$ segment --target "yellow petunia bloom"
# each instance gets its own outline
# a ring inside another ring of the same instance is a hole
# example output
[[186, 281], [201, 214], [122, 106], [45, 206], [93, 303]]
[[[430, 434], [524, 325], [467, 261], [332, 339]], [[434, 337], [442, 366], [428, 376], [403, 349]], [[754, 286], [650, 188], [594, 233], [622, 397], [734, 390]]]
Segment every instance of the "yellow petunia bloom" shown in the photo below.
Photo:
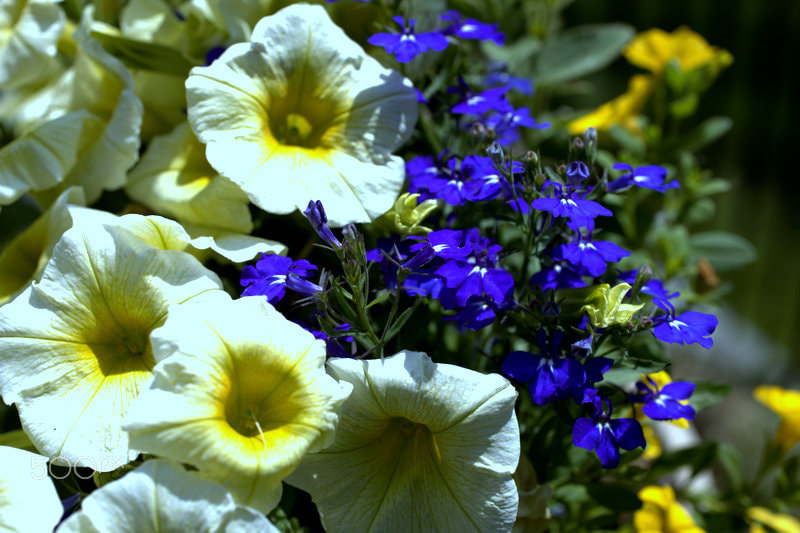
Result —
[[587, 299], [587, 304], [580, 309], [589, 316], [591, 324], [598, 328], [605, 328], [614, 325], [623, 325], [630, 321], [634, 313], [643, 307], [643, 304], [636, 305], [621, 303], [632, 286], [623, 282], [611, 288], [609, 284], [603, 284], [596, 286]]
[[787, 514], [777, 513], [763, 507], [751, 507], [746, 510], [746, 517], [750, 525], [750, 533], [768, 533], [764, 526], [770, 527], [770, 531], [778, 533], [800, 533], [800, 520]]
[[99, 471], [112, 470], [136, 457], [139, 451], [129, 448], [128, 435], [121, 430], [122, 418], [151, 374], [158, 359], [151, 348], [150, 333], [164, 322], [169, 309], [225, 295], [218, 277], [189, 254], [174, 250], [161, 250], [147, 244], [125, 229], [109, 224], [75, 223], [57, 243], [38, 283], [33, 284], [13, 300], [0, 308], [0, 394], [5, 402], [16, 404], [24, 430], [37, 450], [57, 464], [89, 467]]
[[105, 485], [93, 492], [81, 502], [81, 509], [69, 517], [58, 529], [59, 533], [151, 533], [156, 531], [166, 533], [203, 532], [213, 533], [236, 532], [253, 532], [278, 533], [278, 529], [262, 514], [252, 509], [237, 505], [229, 493], [220, 485], [202, 478], [194, 472], [187, 471], [179, 465], [162, 459], [148, 461], [119, 479]]
[[390, 155], [408, 139], [418, 116], [416, 96], [410, 82], [397, 72], [382, 67], [333, 23], [322, 6], [297, 4], [259, 21], [252, 34], [251, 42], [231, 45], [211, 66], [193, 68], [186, 82], [189, 121], [196, 135], [205, 144], [208, 161], [221, 174], [236, 183], [260, 209], [280, 215], [305, 208], [310, 200], [322, 201], [331, 226], [370, 221], [391, 208], [403, 184], [405, 173], [402, 158]]
[[683, 26], [670, 33], [657, 28], [642, 32], [636, 35], [623, 51], [623, 54], [630, 63], [650, 71], [656, 75], [660, 75], [670, 61], [677, 60], [681, 68], [684, 72], [707, 66], [717, 70], [730, 64], [733, 59], [732, 55], [726, 50], [709, 45], [704, 38], [687, 27]]
[[776, 386], [764, 386], [755, 387], [754, 398], [780, 416], [780, 424], [775, 439], [785, 452], [791, 449], [800, 439], [800, 391], [786, 389]]
[[590, 113], [568, 123], [567, 128], [570, 134], [574, 135], [583, 133], [589, 127], [593, 127], [599, 131], [606, 131], [615, 125], [623, 126], [634, 132], [640, 132], [638, 118], [648, 100], [655, 85], [654, 76], [642, 74], [632, 76], [629, 82], [627, 91], [613, 100], [602, 105]]
[[154, 369], [154, 381], [135, 403], [124, 426], [130, 435], [132, 445], [151, 453], [195, 466], [203, 477], [218, 482], [230, 491], [237, 503], [255, 508], [266, 513], [276, 506], [281, 496], [281, 480], [287, 476], [307, 453], [317, 451], [331, 443], [338, 420], [337, 407], [350, 392], [350, 385], [338, 383], [324, 372], [325, 348], [323, 342], [284, 317], [261, 297], [246, 297], [236, 300], [219, 301], [212, 306], [183, 307], [170, 313], [164, 326], [155, 331], [151, 339], [155, 356], [164, 361]]
[[319, 510], [323, 524], [330, 531], [373, 531], [410, 533], [428, 531], [510, 531], [517, 515], [519, 496], [512, 475], [517, 466], [520, 452], [519, 428], [513, 408], [518, 394], [506, 379], [496, 374], [484, 374], [454, 365], [434, 363], [425, 353], [402, 352], [380, 360], [330, 359], [327, 370], [335, 378], [351, 383], [354, 391], [340, 409], [340, 421], [334, 444], [320, 452], [308, 456], [286, 481], [310, 493]]
[[54, 485], [48, 474], [47, 458], [37, 454], [15, 448], [0, 445], [0, 532], [12, 533], [51, 532], [59, 522], [63, 509]]
[[685, 508], [676, 501], [673, 489], [669, 486], [649, 486], [642, 489], [638, 494], [643, 503], [642, 508], [634, 513], [634, 523], [637, 533], [704, 533], [703, 529], [697, 526]]

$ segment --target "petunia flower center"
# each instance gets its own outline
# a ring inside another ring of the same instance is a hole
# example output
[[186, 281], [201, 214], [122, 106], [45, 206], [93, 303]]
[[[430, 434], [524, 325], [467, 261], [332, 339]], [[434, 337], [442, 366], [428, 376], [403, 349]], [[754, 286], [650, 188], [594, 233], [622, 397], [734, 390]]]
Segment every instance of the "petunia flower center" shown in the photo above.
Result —
[[306, 117], [297, 113], [289, 113], [285, 119], [285, 124], [275, 132], [278, 140], [283, 144], [287, 145], [306, 146], [312, 139], [312, 135], [314, 131], [313, 127]]
[[[396, 454], [398, 460], [409, 454], [417, 459], [405, 459], [413, 463], [420, 460], [422, 456], [428, 455], [438, 463], [442, 460], [436, 437], [425, 424], [415, 422], [402, 417], [391, 418], [382, 440], [387, 452]], [[427, 450], [428, 454], [419, 455], [422, 450]]]
[[115, 328], [109, 328], [106, 333], [105, 338], [98, 342], [88, 342], [87, 344], [95, 359], [99, 372], [105, 377], [144, 373], [149, 375], [155, 363], [149, 340], [149, 329], [134, 322], [120, 324]]

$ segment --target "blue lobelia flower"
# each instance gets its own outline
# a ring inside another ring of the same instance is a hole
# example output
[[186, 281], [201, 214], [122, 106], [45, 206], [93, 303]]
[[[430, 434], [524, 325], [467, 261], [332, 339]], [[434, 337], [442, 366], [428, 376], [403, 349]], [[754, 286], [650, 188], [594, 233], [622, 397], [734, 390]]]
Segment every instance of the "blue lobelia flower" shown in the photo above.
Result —
[[543, 405], [552, 401], [568, 397], [576, 391], [581, 389], [585, 381], [584, 366], [576, 359], [561, 357], [559, 353], [559, 345], [563, 336], [563, 332], [559, 330], [555, 331], [548, 343], [546, 331], [541, 328], [537, 333], [541, 354], [535, 354], [524, 351], [514, 351], [504, 361], [501, 368], [502, 373], [518, 381], [527, 385], [533, 401], [538, 405]]
[[583, 161], [572, 161], [567, 167], [566, 172], [567, 180], [570, 185], [577, 186], [581, 184], [590, 174], [588, 166]]
[[266, 296], [269, 303], [274, 304], [282, 299], [287, 288], [304, 295], [311, 296], [320, 293], [323, 288], [307, 279], [317, 267], [305, 260], [294, 261], [288, 257], [272, 254], [262, 254], [255, 266], [248, 265], [244, 267], [240, 283], [246, 289], [242, 292], [242, 296], [249, 296], [262, 295]]
[[497, 142], [502, 145], [506, 146], [515, 143], [520, 137], [519, 127], [525, 127], [539, 129], [548, 128], [550, 123], [538, 123], [534, 118], [530, 117], [529, 111], [527, 107], [522, 107], [504, 112], [497, 112], [489, 115], [482, 121], [485, 127], [494, 131]]
[[499, 46], [503, 45], [505, 41], [505, 37], [503, 33], [498, 30], [499, 24], [490, 24], [481, 22], [471, 18], [466, 18], [455, 10], [449, 10], [441, 15], [442, 20], [452, 23], [442, 31], [447, 35], [454, 35], [463, 39], [472, 39], [482, 41], [490, 40]]
[[310, 200], [307, 208], [303, 211], [303, 215], [307, 218], [319, 236], [329, 245], [336, 249], [340, 249], [342, 246], [340, 241], [336, 238], [327, 224], [328, 219], [321, 201], [317, 200]]
[[381, 237], [377, 239], [377, 247], [366, 252], [366, 260], [378, 263], [383, 274], [387, 289], [394, 290], [397, 286], [397, 278], [398, 266], [405, 262], [410, 256], [410, 250], [411, 242], [403, 239], [396, 235], [393, 235], [389, 238]]
[[418, 55], [430, 50], [443, 51], [449, 44], [447, 38], [440, 32], [415, 33], [414, 27], [416, 23], [416, 19], [409, 19], [407, 25], [401, 15], [393, 17], [394, 22], [402, 27], [402, 33], [398, 34], [392, 33], [378, 33], [373, 35], [367, 40], [370, 44], [383, 47], [387, 53], [393, 54], [398, 62], [403, 63], [409, 62]]
[[696, 388], [694, 383], [678, 381], [668, 383], [660, 388], [653, 379], [648, 376], [649, 385], [643, 382], [637, 382], [636, 386], [639, 393], [630, 396], [633, 402], [644, 403], [642, 410], [645, 415], [655, 420], [670, 420], [685, 419], [690, 422], [695, 416], [695, 411], [693, 407], [685, 403], [681, 403], [681, 400], [688, 400]]
[[661, 166], [655, 165], [640, 166], [635, 169], [630, 165], [623, 163], [617, 163], [612, 166], [616, 170], [625, 170], [629, 173], [624, 174], [612, 182], [608, 183], [607, 190], [610, 192], [615, 192], [627, 189], [634, 185], [657, 191], [662, 193], [669, 189], [679, 187], [679, 183], [674, 180], [668, 183], [664, 183], [667, 175], [667, 170]]
[[669, 343], [686, 344], [697, 343], [707, 349], [714, 345], [711, 336], [718, 324], [718, 320], [714, 315], [698, 312], [688, 311], [676, 316], [674, 307], [669, 301], [654, 297], [653, 303], [665, 311], [666, 315], [659, 315], [653, 319], [654, 324], [653, 333], [656, 338]]
[[[635, 419], [627, 418], [611, 419], [612, 407], [610, 403], [598, 397], [597, 401], [588, 404], [593, 412], [589, 417], [582, 417], [577, 419], [573, 427], [573, 445], [591, 451], [595, 451], [600, 460], [602, 467], [608, 469], [618, 466], [620, 458], [620, 448], [630, 451], [638, 447], [644, 448], [646, 444], [641, 425]], [[607, 405], [607, 411], [603, 408], [603, 404]]]
[[597, 202], [584, 199], [586, 192], [573, 192], [570, 187], [564, 187], [560, 184], [547, 181], [545, 186], [553, 196], [537, 198], [530, 205], [535, 209], [549, 212], [555, 217], [566, 217], [580, 226], [585, 226], [598, 216], [611, 216], [612, 212]]
[[558, 289], [586, 287], [587, 283], [583, 279], [579, 273], [568, 263], [555, 263], [555, 264], [545, 267], [531, 277], [530, 282], [533, 286], [537, 286], [544, 290], [554, 290]]
[[595, 277], [602, 275], [606, 270], [608, 262], [615, 262], [630, 255], [628, 251], [609, 241], [592, 241], [590, 237], [583, 237], [580, 232], [576, 241], [571, 243], [559, 245], [554, 251], [553, 259], [567, 261], [578, 269], [582, 269]]
[[491, 112], [504, 113], [513, 111], [513, 107], [508, 101], [505, 96], [510, 87], [499, 87], [491, 88], [477, 94], [461, 77], [458, 77], [458, 86], [448, 87], [447, 92], [461, 94], [460, 102], [454, 106], [451, 110], [453, 114], [460, 114], [481, 115]]
[[492, 61], [489, 66], [490, 70], [484, 81], [486, 87], [492, 87], [505, 86], [510, 89], [526, 95], [532, 96], [534, 93], [533, 82], [528, 78], [523, 78], [514, 76], [507, 72], [507, 67], [506, 63], [498, 61]]
[[467, 156], [462, 162], [456, 157], [443, 152], [436, 160], [429, 156], [420, 156], [412, 159], [406, 165], [406, 170], [409, 177], [409, 193], [420, 193], [420, 200], [441, 199], [450, 205], [462, 205], [468, 201], [485, 201], [493, 199], [505, 188], [511, 187], [503, 175], [498, 172], [490, 158], [476, 155]]

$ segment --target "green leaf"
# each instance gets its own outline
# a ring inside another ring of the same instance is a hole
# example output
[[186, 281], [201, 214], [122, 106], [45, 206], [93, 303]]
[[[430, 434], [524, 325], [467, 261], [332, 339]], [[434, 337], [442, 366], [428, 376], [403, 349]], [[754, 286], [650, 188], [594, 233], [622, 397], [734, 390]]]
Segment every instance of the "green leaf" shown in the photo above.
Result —
[[686, 151], [695, 152], [715, 141], [731, 129], [733, 122], [729, 117], [719, 116], [715, 116], [707, 119], [700, 124], [683, 137], [683, 141], [678, 148]]
[[569, 503], [575, 503], [584, 502], [589, 500], [589, 495], [586, 486], [581, 484], [566, 484], [556, 488], [553, 492], [553, 497], [554, 499]]
[[699, 101], [698, 94], [692, 93], [673, 101], [670, 105], [670, 113], [677, 118], [685, 118], [693, 115], [697, 108]]
[[642, 503], [634, 490], [626, 484], [620, 483], [588, 483], [586, 487], [589, 494], [596, 502], [610, 509], [618, 511], [633, 511], [641, 508]]
[[707, 381], [696, 382], [696, 387], [689, 401], [694, 408], [699, 411], [720, 403], [730, 392], [731, 386], [727, 384]]
[[408, 308], [398, 317], [382, 340], [385, 343], [392, 339], [403, 327], [412, 315], [421, 300], [417, 299], [414, 303], [414, 305]]
[[625, 127], [618, 125], [613, 125], [609, 130], [609, 134], [622, 149], [630, 153], [633, 158], [638, 159], [643, 159], [646, 151], [646, 145], [641, 139], [632, 133]]
[[176, 49], [161, 44], [136, 40], [103, 32], [92, 31], [91, 36], [99, 41], [106, 51], [117, 58], [130, 68], [147, 70], [184, 77], [188, 75], [189, 71], [194, 65]]
[[722, 193], [727, 192], [732, 188], [731, 182], [729, 180], [721, 178], [715, 178], [708, 181], [697, 188], [695, 194], [700, 197], [709, 196]]
[[738, 235], [722, 231], [710, 231], [690, 235], [689, 242], [691, 248], [690, 261], [695, 262], [706, 258], [718, 272], [724, 272], [734, 270], [753, 262], [757, 257], [756, 249], [750, 242]]
[[741, 455], [735, 447], [727, 443], [720, 443], [718, 450], [718, 458], [726, 473], [730, 481], [732, 490], [738, 493], [741, 489], [743, 485], [743, 473]]
[[608, 65], [620, 55], [622, 49], [634, 35], [635, 31], [631, 26], [623, 24], [605, 24], [603, 25], [587, 25], [570, 28], [551, 41], [547, 42], [537, 56], [534, 71], [534, 77], [538, 86], [552, 85], [575, 79], [599, 70]]

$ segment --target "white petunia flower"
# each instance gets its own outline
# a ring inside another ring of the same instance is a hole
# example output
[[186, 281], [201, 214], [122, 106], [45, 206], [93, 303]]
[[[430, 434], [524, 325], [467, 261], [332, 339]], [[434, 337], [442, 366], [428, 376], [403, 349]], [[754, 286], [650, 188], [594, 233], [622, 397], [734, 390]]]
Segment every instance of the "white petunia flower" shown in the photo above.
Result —
[[236, 505], [230, 494], [219, 484], [203, 479], [194, 472], [188, 472], [178, 465], [165, 460], [150, 460], [121, 478], [108, 484], [93, 492], [81, 502], [81, 510], [68, 518], [58, 529], [58, 533], [151, 533], [156, 531], [166, 533], [200, 532], [209, 533], [277, 533], [278, 529], [264, 516], [252, 509]]
[[124, 424], [134, 446], [147, 452], [194, 465], [202, 476], [220, 483], [231, 492], [237, 502], [267, 512], [276, 506], [281, 496], [281, 480], [289, 474], [306, 454], [321, 449], [332, 441], [338, 418], [335, 410], [351, 390], [349, 384], [340, 384], [324, 372], [325, 344], [285, 318], [261, 297], [246, 297], [219, 303], [212, 307], [178, 308], [171, 312], [164, 325], [153, 333], [151, 340], [155, 356], [163, 361], [154, 368], [154, 380], [134, 404]]
[[268, 212], [282, 214], [305, 208], [311, 199], [322, 201], [331, 225], [340, 226], [350, 222], [368, 222], [391, 208], [405, 177], [403, 159], [391, 155], [410, 135], [417, 118], [417, 100], [412, 86], [398, 73], [382, 67], [333, 23], [322, 6], [292, 5], [258, 22], [249, 43], [232, 44], [211, 66], [193, 68], [186, 83], [189, 120], [200, 141], [207, 145], [206, 156], [213, 167], [242, 188], [256, 205]]
[[52, 532], [62, 515], [63, 509], [52, 480], [48, 476], [47, 458], [31, 452], [0, 445], [0, 531], [8, 533], [29, 533]]
[[517, 513], [518, 493], [512, 477], [520, 455], [520, 436], [514, 409], [517, 392], [506, 379], [496, 374], [486, 375], [454, 365], [433, 363], [425, 353], [401, 352], [383, 360], [331, 359], [328, 363], [329, 375], [353, 384], [353, 392], [340, 409], [340, 420], [334, 443], [329, 447], [306, 458], [286, 481], [310, 493], [328, 530], [360, 532], [469, 531], [510, 531]]
[[57, 463], [86, 466], [102, 471], [112, 470], [137, 456], [138, 451], [129, 449], [127, 435], [121, 429], [121, 421], [130, 404], [150, 377], [157, 359], [150, 346], [149, 333], [163, 323], [171, 306], [209, 300], [225, 295], [219, 278], [186, 252], [153, 248], [122, 228], [101, 224], [75, 224], [58, 242], [39, 282], [33, 284], [13, 300], [0, 308], [0, 393], [6, 403], [16, 403], [23, 428], [39, 451]]
[[8, 89], [35, 82], [49, 70], [52, 59], [56, 54], [57, 44], [65, 25], [65, 16], [59, 5], [57, 0], [5, 0], [0, 3], [0, 88]]

